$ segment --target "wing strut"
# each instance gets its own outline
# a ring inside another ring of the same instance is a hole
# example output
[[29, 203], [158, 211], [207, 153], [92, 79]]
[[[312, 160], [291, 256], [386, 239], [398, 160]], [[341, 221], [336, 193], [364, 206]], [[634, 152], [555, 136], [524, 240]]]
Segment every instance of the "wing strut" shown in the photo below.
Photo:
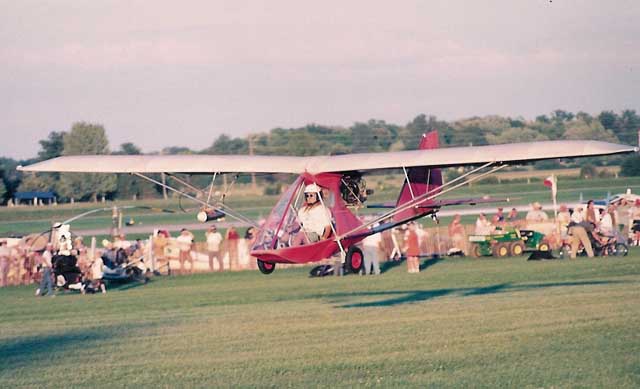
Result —
[[[423, 202], [434, 199], [444, 194], [460, 187], [471, 183], [496, 172], [509, 165], [492, 161], [470, 171], [439, 187], [425, 193], [415, 198], [399, 207], [392, 210], [367, 223], [361, 225], [337, 237], [336, 239], [343, 239], [348, 236], [382, 221], [399, 213], [418, 205]], [[491, 169], [465, 180], [464, 179], [472, 174], [479, 172], [488, 168]], [[463, 181], [454, 185], [452, 185], [459, 181]], [[441, 189], [448, 186], [448, 188], [444, 190]], [[434, 194], [434, 192], [439, 190], [441, 191]], [[491, 167], [493, 165], [498, 164], [499, 165]]]
[[[201, 200], [184, 192], [174, 188], [170, 186], [152, 178], [139, 173], [134, 172], [133, 175], [137, 176], [153, 183], [167, 189], [179, 194], [189, 199], [206, 207], [214, 207], [214, 205], [210, 204], [206, 201]], [[252, 220], [236, 212], [232, 209], [220, 202], [220, 208], [223, 208], [225, 213], [237, 220], [248, 224], [254, 227], [259, 228], [258, 224]], [[175, 176], [169, 175], [170, 177], [175, 179], [180, 182], [181, 180], [177, 179]], [[200, 191], [200, 190], [194, 187], [189, 184], [184, 185], [189, 186]]]

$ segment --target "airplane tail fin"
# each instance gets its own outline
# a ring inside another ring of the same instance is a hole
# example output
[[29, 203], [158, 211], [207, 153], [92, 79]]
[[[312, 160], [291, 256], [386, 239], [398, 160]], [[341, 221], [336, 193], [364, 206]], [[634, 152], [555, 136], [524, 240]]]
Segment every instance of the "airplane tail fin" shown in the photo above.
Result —
[[[407, 175], [409, 179], [409, 183], [405, 180], [396, 203], [396, 207], [400, 206], [410, 201], [414, 198], [429, 192], [433, 194], [437, 193], [443, 182], [440, 168], [414, 167], [407, 169]], [[437, 131], [432, 131], [423, 135], [419, 148], [420, 150], [435, 149], [439, 148], [439, 139]], [[412, 208], [394, 215], [394, 221], [406, 220], [424, 212], [424, 208], [419, 209]], [[421, 207], [428, 205], [432, 201], [421, 203]]]

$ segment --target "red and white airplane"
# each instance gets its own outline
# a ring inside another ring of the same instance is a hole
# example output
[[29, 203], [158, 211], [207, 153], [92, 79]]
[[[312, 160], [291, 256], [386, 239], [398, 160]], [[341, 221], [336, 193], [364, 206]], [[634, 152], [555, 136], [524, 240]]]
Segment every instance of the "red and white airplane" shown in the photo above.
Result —
[[[259, 269], [266, 274], [273, 272], [277, 263], [305, 263], [318, 261], [341, 253], [343, 263], [351, 272], [359, 272], [363, 262], [363, 254], [356, 244], [367, 236], [428, 215], [434, 215], [444, 206], [494, 201], [485, 199], [441, 199], [442, 195], [462, 186], [485, 177], [509, 165], [549, 159], [599, 156], [638, 152], [638, 147], [595, 141], [550, 141], [481, 146], [438, 148], [438, 135], [435, 131], [423, 136], [419, 150], [392, 152], [303, 157], [285, 156], [211, 155], [139, 155], [133, 156], [91, 155], [65, 156], [17, 168], [21, 171], [38, 172], [124, 173], [133, 174], [174, 191], [199, 203], [207, 210], [201, 219], [214, 218], [225, 214], [246, 222], [256, 224], [219, 202], [204, 201], [151, 178], [148, 174], [165, 173], [184, 185], [188, 184], [172, 174], [211, 174], [214, 181], [217, 174], [230, 173], [287, 173], [299, 175], [282, 195], [263, 225], [257, 227], [259, 231], [250, 255], [257, 258]], [[366, 190], [362, 174], [383, 169], [401, 169], [405, 179], [396, 202], [389, 211], [366, 224], [351, 211], [350, 206], [362, 204], [366, 199]], [[322, 188], [321, 203], [331, 214], [330, 232], [322, 240], [293, 243], [293, 233], [302, 229], [297, 211], [304, 205], [304, 188], [312, 183]], [[471, 171], [447, 183], [443, 183], [440, 167], [473, 166]]]

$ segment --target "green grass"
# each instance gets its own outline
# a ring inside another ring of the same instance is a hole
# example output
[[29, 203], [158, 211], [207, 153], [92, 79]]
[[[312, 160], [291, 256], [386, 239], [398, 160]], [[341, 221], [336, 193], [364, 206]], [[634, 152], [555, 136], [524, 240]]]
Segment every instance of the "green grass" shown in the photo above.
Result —
[[448, 259], [429, 263], [421, 274], [407, 274], [403, 265], [390, 269], [381, 276], [307, 279], [308, 268], [278, 270], [270, 276], [247, 272], [156, 278], [149, 285], [111, 290], [107, 295], [68, 295], [36, 299], [30, 287], [0, 288], [0, 387], [92, 386], [109, 387], [135, 386], [184, 387], [342, 387], [365, 386], [396, 387], [560, 387], [631, 388], [640, 386], [640, 250], [635, 250], [626, 258], [528, 262], [521, 258], [501, 259]]

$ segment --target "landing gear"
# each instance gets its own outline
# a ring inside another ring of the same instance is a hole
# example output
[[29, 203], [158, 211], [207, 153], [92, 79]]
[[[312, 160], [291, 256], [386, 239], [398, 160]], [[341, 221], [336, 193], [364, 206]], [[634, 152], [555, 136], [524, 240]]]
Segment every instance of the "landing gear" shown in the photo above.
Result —
[[355, 246], [350, 246], [346, 254], [345, 263], [348, 270], [354, 274], [358, 274], [363, 267], [363, 254], [361, 249]]
[[258, 267], [261, 272], [261, 273], [266, 275], [270, 274], [274, 271], [276, 266], [275, 263], [267, 262], [257, 259], [257, 263]]

